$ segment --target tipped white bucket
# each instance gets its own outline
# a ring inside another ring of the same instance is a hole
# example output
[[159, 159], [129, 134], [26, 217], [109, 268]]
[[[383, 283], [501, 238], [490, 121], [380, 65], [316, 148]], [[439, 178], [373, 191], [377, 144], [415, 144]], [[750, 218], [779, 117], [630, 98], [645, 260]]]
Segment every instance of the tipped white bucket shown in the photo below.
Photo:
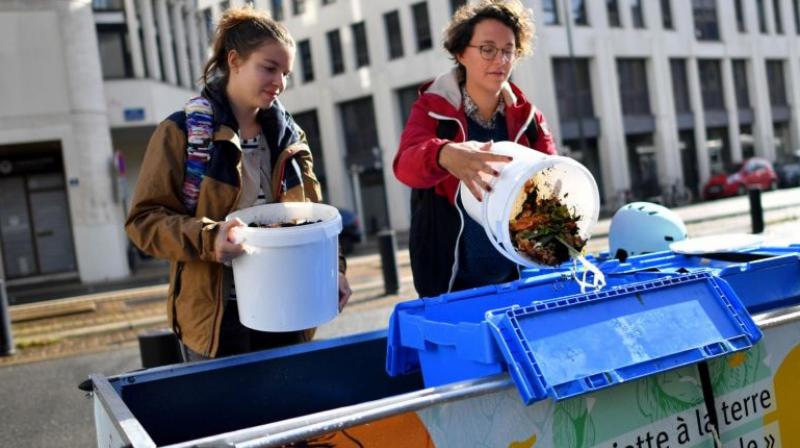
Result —
[[229, 215], [228, 220], [239, 218], [245, 223], [276, 224], [305, 220], [318, 223], [292, 227], [272, 228], [240, 228], [236, 230], [238, 238], [248, 252], [236, 258], [232, 262], [240, 321], [246, 327], [262, 331], [279, 332], [294, 331], [315, 327], [336, 317], [338, 312], [338, 235], [342, 229], [341, 218], [337, 209], [329, 205], [307, 202], [267, 204], [240, 210]]
[[592, 174], [581, 164], [570, 158], [545, 154], [512, 142], [505, 141], [492, 144], [492, 152], [513, 157], [513, 161], [495, 168], [501, 173], [497, 178], [485, 178], [492, 187], [492, 192], [484, 192], [483, 201], [478, 201], [465, 185], [461, 185], [460, 196], [465, 209], [474, 220], [483, 226], [490, 241], [498, 251], [511, 261], [526, 267], [542, 267], [514, 248], [509, 228], [509, 221], [519, 213], [524, 197], [522, 193], [525, 184], [530, 178], [535, 178], [541, 195], [546, 196], [555, 195], [568, 207], [579, 215], [578, 232], [581, 237], [587, 240], [590, 236], [590, 230], [598, 220], [600, 204], [598, 187]]

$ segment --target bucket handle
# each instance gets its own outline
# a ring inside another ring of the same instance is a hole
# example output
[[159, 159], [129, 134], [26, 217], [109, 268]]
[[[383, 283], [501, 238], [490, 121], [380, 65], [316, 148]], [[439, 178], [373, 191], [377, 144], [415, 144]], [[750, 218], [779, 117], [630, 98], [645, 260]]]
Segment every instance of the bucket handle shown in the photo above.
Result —
[[[603, 288], [606, 284], [604, 273], [592, 263], [586, 259], [583, 255], [561, 238], [557, 236], [556, 239], [562, 244], [567, 247], [569, 253], [573, 260], [573, 267], [571, 271], [573, 279], [577, 282], [581, 289], [581, 293], [585, 293], [588, 288], [599, 290]], [[583, 270], [580, 280], [577, 274], [578, 263], [579, 261]], [[588, 283], [587, 277], [590, 272], [592, 275], [592, 281]]]

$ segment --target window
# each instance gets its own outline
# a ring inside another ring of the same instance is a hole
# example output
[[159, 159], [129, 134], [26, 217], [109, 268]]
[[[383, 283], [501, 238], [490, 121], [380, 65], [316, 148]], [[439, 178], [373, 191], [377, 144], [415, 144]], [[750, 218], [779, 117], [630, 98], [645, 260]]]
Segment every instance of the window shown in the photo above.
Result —
[[776, 34], [784, 34], [783, 22], [782, 17], [781, 0], [773, 0], [773, 8], [775, 24]]
[[716, 0], [692, 0], [695, 30], [695, 35], [698, 40], [711, 41], [719, 40], [719, 27], [717, 17]]
[[662, 19], [662, 24], [664, 29], [670, 30], [674, 29], [673, 19], [672, 12], [671, 4], [671, 0], [660, 0]]
[[672, 59], [670, 62], [671, 75], [675, 110], [677, 114], [691, 113], [692, 111], [688, 87], [686, 60], [682, 59]]
[[651, 115], [645, 60], [639, 59], [619, 59], [617, 62], [622, 109], [624, 115]]
[[746, 33], [747, 31], [746, 26], [746, 22], [743, 9], [742, 0], [734, 0], [735, 15], [737, 24], [737, 28], [740, 33]]
[[735, 91], [737, 106], [740, 109], [748, 109], [751, 107], [749, 95], [746, 61], [742, 60], [733, 60], [732, 65]]
[[394, 59], [402, 57], [404, 53], [403, 46], [401, 29], [399, 11], [395, 10], [384, 14], [384, 22], [387, 40], [388, 51], [389, 59]]
[[589, 22], [586, 9], [586, 5], [584, 0], [572, 0], [572, 9], [573, 21], [576, 25], [587, 26], [589, 25]]
[[98, 11], [124, 11], [124, 0], [92, 0], [92, 6], [93, 10]]
[[203, 10], [203, 20], [206, 31], [206, 35], [208, 38], [208, 42], [205, 43], [205, 45], [209, 45], [212, 41], [214, 35], [215, 29], [215, 25], [213, 19], [213, 13], [210, 7]]
[[352, 24], [351, 28], [353, 35], [355, 55], [356, 57], [356, 66], [357, 68], [370, 65], [369, 54], [366, 29], [364, 21]]
[[292, 4], [293, 14], [296, 15], [300, 15], [305, 13], [306, 11], [306, 4], [305, 0], [293, 0]]
[[405, 126], [411, 111], [414, 102], [418, 99], [419, 93], [418, 94], [419, 86], [417, 85], [414, 85], [399, 89], [396, 92], [396, 93], [400, 110], [401, 120], [401, 125]]
[[795, 30], [797, 34], [800, 34], [800, 0], [793, 0], [793, 10], [794, 14]]
[[340, 33], [338, 29], [327, 32], [328, 47], [331, 63], [331, 71], [333, 75], [343, 73], [345, 68], [344, 65], [343, 55], [341, 43]]
[[450, 4], [451, 14], [454, 14], [460, 7], [465, 5], [468, 2], [465, 0], [450, 0]]
[[759, 28], [760, 32], [766, 34], [768, 31], [765, 6], [764, 0], [756, 0], [757, 14], [758, 12]]
[[416, 34], [417, 50], [422, 51], [432, 48], [432, 38], [430, 28], [427, 3], [425, 2], [421, 2], [412, 5], [412, 13], [414, 22], [414, 26]]
[[98, 25], [97, 29], [98, 45], [102, 71], [104, 79], [129, 78], [133, 76], [132, 72], [130, 56], [127, 45], [127, 28], [125, 24], [116, 24], [114, 25]]
[[787, 106], [787, 96], [783, 61], [777, 60], [769, 60], [766, 62], [768, 86], [771, 106]]
[[314, 81], [314, 72], [310, 40], [306, 39], [298, 43], [298, 48], [302, 72], [302, 79], [304, 83]]
[[324, 191], [327, 191], [326, 172], [324, 162], [322, 142], [317, 114], [316, 110], [309, 111], [293, 114], [293, 120], [305, 133], [308, 144], [312, 154], [313, 162], [313, 170], [317, 177]]
[[645, 28], [644, 18], [644, 14], [642, 0], [631, 0], [631, 11], [633, 24], [634, 28], [641, 29]]
[[698, 62], [704, 111], [710, 111], [725, 110], [725, 105], [723, 87], [720, 64], [719, 60], [700, 60]]
[[557, 25], [560, 23], [559, 18], [558, 6], [557, 5], [556, 0], [543, 0], [542, 4], [544, 16], [544, 23], [547, 25]]
[[590, 74], [589, 69], [589, 60], [585, 58], [576, 58], [574, 68], [571, 60], [567, 58], [555, 58], [553, 62], [554, 79], [556, 80], [556, 95], [558, 99], [559, 120], [563, 121], [594, 117]]
[[274, 20], [279, 21], [283, 20], [284, 16], [283, 15], [283, 0], [271, 0], [272, 11], [272, 15]]
[[621, 27], [621, 21], [620, 17], [619, 4], [618, 0], [608, 0], [606, 1], [608, 20], [610, 27]]

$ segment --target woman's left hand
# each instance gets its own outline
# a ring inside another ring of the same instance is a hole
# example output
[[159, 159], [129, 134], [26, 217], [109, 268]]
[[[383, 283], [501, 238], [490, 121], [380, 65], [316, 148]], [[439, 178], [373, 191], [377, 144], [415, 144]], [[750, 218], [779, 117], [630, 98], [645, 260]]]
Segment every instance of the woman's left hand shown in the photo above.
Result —
[[341, 312], [347, 303], [352, 293], [349, 283], [344, 273], [339, 273], [339, 311]]

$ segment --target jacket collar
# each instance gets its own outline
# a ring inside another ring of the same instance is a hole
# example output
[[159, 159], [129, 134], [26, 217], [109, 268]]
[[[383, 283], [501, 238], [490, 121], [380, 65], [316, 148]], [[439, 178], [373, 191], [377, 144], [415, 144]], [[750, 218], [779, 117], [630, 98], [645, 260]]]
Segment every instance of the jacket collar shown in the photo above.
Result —
[[[260, 110], [257, 117], [262, 129], [262, 132], [271, 151], [273, 161], [281, 150], [299, 139], [299, 135], [281, 103], [276, 99], [270, 108]], [[215, 140], [224, 140], [234, 143], [237, 148], [241, 148], [238, 132], [238, 124], [231, 107], [221, 79], [212, 80], [203, 90], [202, 96], [209, 100], [213, 109], [214, 117]]]
[[[420, 93], [428, 93], [441, 97], [456, 110], [462, 109], [462, 97], [458, 72], [458, 68], [453, 69], [438, 76], [430, 83], [422, 87]], [[518, 94], [519, 90], [509, 82], [505, 81], [501, 88], [501, 92], [504, 102], [508, 106], [515, 107], [519, 106], [518, 102], [521, 102]]]

